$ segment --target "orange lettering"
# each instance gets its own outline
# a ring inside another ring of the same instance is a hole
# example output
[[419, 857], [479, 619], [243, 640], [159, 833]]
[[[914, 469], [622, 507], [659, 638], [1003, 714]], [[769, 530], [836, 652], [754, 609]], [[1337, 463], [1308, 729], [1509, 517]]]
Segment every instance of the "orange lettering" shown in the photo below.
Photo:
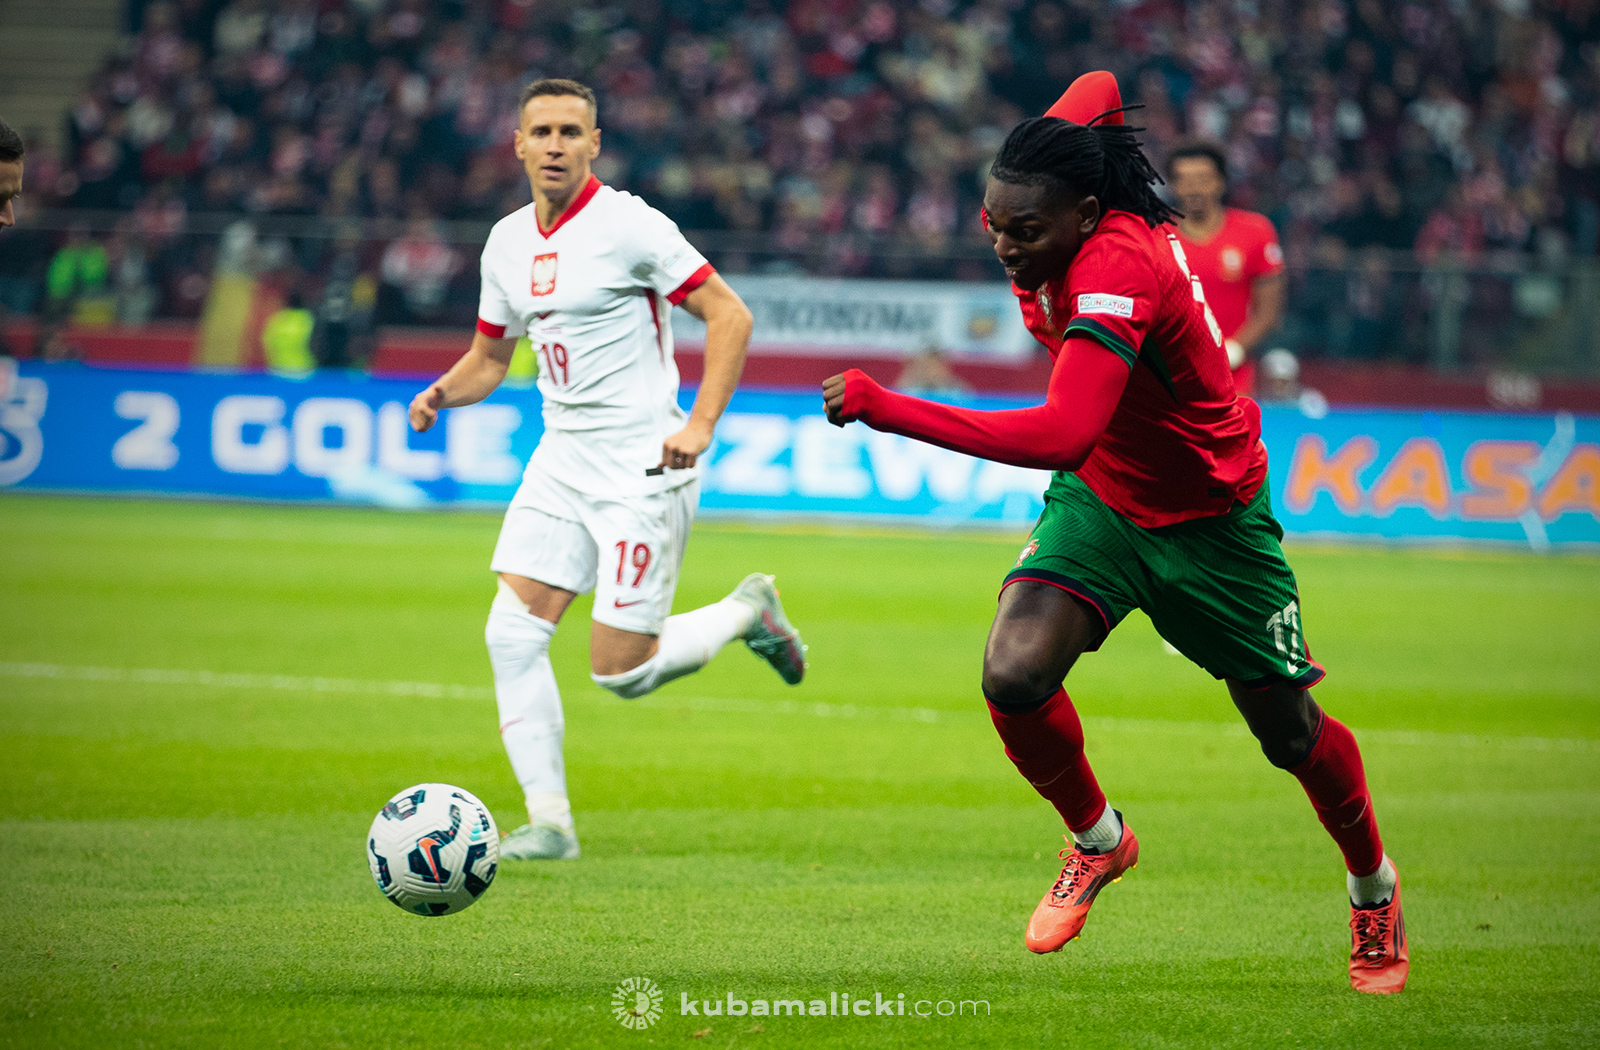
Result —
[[1327, 491], [1331, 495], [1337, 508], [1347, 516], [1359, 513], [1361, 497], [1359, 475], [1377, 456], [1377, 442], [1365, 434], [1351, 438], [1330, 458], [1325, 440], [1317, 434], [1304, 434], [1297, 443], [1285, 491], [1285, 504], [1292, 513], [1303, 514], [1311, 510], [1320, 491]]
[[1464, 456], [1462, 473], [1472, 490], [1463, 495], [1461, 501], [1461, 517], [1471, 520], [1516, 520], [1532, 503], [1533, 489], [1525, 474], [1525, 468], [1539, 458], [1540, 445], [1530, 441], [1484, 440], [1471, 445]]
[[1370, 494], [1374, 512], [1383, 517], [1402, 505], [1424, 507], [1434, 518], [1443, 518], [1449, 515], [1451, 490], [1448, 468], [1443, 451], [1438, 442], [1430, 438], [1412, 438], [1404, 444], [1376, 481]]
[[1539, 499], [1538, 509], [1541, 516], [1547, 520], [1553, 520], [1570, 511], [1586, 512], [1600, 521], [1600, 444], [1581, 443], [1576, 445], [1544, 489]]

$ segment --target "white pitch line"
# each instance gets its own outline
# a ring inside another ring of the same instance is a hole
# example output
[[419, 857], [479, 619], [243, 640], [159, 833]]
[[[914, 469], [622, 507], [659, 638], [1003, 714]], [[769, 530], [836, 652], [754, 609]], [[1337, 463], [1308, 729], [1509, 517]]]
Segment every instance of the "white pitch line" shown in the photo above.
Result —
[[[1480, 748], [1529, 751], [1600, 752], [1600, 739], [1517, 736], [1492, 736], [1404, 730], [1362, 729], [1352, 727], [1352, 732], [1363, 742], [1397, 746]], [[1247, 727], [1241, 722], [1218, 723], [1212, 722], [1086, 716], [1081, 719], [1086, 725], [1099, 731], [1207, 736], [1248, 737]]]
[[[41, 663], [0, 663], [0, 677], [31, 678], [218, 688], [261, 689], [308, 692], [482, 700], [495, 698], [492, 687], [429, 683], [169, 669], [145, 669], [58, 665]], [[801, 714], [824, 718], [869, 719], [884, 718], [900, 721], [938, 722], [942, 712], [925, 708], [880, 707], [785, 701], [770, 702], [727, 698], [659, 696], [626, 701], [602, 693], [599, 702], [604, 705], [693, 710], [717, 713], [762, 714]]]
[[902, 721], [953, 724], [967, 719], [960, 713], [918, 707], [866, 706], [820, 702], [772, 701], [702, 697], [650, 696], [634, 700], [623, 700], [606, 694], [597, 699], [603, 706], [640, 706], [659, 709], [687, 709], [699, 712], [721, 713], [804, 715], [821, 718]]
[[[309, 693], [336, 693], [457, 700], [494, 700], [492, 687], [420, 682], [319, 677], [197, 670], [79, 666], [42, 663], [0, 662], [0, 678], [26, 678], [196, 687], [220, 689], [261, 689]], [[754, 715], [796, 715], [833, 719], [955, 725], [978, 722], [978, 714], [925, 708], [665, 695], [627, 701], [604, 694], [595, 699], [602, 705]], [[1483, 748], [1522, 751], [1600, 753], [1600, 739], [1515, 736], [1506, 737], [1400, 730], [1356, 729], [1355, 734], [1366, 742], [1397, 746]], [[1085, 716], [1082, 721], [1098, 732], [1244, 738], [1249, 734], [1242, 723]]]
[[194, 670], [73, 666], [38, 663], [0, 663], [0, 677], [35, 678], [219, 688], [262, 689], [304, 692], [426, 697], [442, 699], [494, 699], [493, 689], [488, 687], [400, 681], [368, 680]]

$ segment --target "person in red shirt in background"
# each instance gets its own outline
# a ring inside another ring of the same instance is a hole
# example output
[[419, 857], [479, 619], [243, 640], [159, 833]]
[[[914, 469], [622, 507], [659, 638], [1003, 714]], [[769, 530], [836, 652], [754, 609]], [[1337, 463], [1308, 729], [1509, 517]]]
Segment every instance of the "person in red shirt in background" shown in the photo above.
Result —
[[1220, 147], [1202, 141], [1179, 145], [1168, 157], [1168, 180], [1183, 216], [1176, 223], [1190, 271], [1199, 279], [1208, 303], [1223, 332], [1237, 392], [1247, 395], [1255, 393], [1254, 357], [1261, 344], [1283, 319], [1286, 295], [1283, 255], [1275, 228], [1267, 216], [1223, 205], [1227, 189], [1226, 158]]

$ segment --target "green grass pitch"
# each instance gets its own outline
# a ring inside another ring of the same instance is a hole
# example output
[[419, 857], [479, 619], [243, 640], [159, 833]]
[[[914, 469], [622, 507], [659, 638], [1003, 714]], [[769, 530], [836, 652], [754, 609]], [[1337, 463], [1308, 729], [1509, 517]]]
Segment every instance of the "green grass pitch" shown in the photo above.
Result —
[[[444, 780], [479, 792], [507, 830], [524, 818], [498, 739], [482, 640], [495, 516], [15, 497], [0, 499], [0, 743], [6, 904], [0, 916], [0, 1046], [598, 1047], [1546, 1047], [1600, 1043], [1600, 558], [1294, 547], [1309, 639], [1331, 676], [1316, 694], [1361, 737], [1386, 842], [1404, 877], [1414, 970], [1403, 996], [1370, 998], [1348, 990], [1342, 865], [1294, 781], [1262, 760], [1217, 683], [1163, 647], [1137, 615], [1069, 678], [1102, 784], [1142, 837], [1142, 865], [1101, 897], [1082, 939], [1049, 958], [1022, 949], [1025, 918], [1056, 872], [1060, 825], [1006, 761], [976, 693], [981, 651], [997, 588], [1021, 536], [852, 533], [702, 523], [690, 547], [677, 608], [714, 601], [750, 570], [774, 571], [812, 649], [811, 677], [794, 690], [736, 645], [705, 671], [632, 705], [603, 694], [587, 678], [587, 603], [574, 606], [554, 648], [568, 716], [567, 765], [584, 853], [578, 862], [504, 866], [484, 899], [462, 915], [426, 921], [390, 906], [373, 887], [363, 855], [365, 828], [384, 798], [414, 781]], [[954, 1017], [681, 1017], [681, 1001], [899, 997], [911, 1003], [972, 1003]], [[664, 991], [663, 1016], [646, 1030], [624, 1029], [612, 1015], [613, 989], [627, 977], [647, 977]], [[468, 687], [385, 694], [389, 681]]]

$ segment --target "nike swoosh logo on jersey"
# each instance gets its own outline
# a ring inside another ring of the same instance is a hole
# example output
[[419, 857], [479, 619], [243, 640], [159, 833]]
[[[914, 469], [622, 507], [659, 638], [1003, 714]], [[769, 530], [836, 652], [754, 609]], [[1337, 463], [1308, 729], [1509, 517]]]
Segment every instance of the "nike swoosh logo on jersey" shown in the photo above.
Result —
[[619, 600], [614, 600], [614, 607], [618, 609], [626, 608], [643, 603], [645, 599], [640, 599], [624, 603]]

